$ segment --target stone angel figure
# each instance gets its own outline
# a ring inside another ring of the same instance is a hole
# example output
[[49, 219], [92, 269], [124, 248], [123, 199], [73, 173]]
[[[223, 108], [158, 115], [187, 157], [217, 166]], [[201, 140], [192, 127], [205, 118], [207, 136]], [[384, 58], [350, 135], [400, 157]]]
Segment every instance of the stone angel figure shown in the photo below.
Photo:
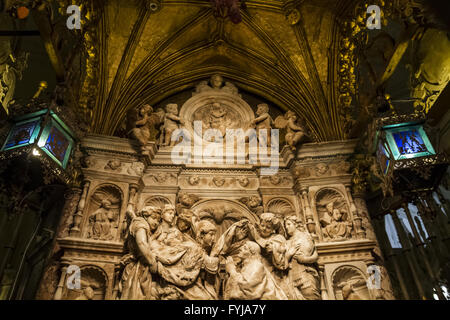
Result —
[[148, 143], [151, 141], [155, 141], [159, 127], [163, 121], [163, 114], [161, 114], [162, 109], [159, 109], [155, 112], [153, 112], [153, 108], [147, 104], [143, 105], [129, 111], [127, 117], [127, 131], [130, 138], [135, 140], [139, 143], [142, 153], [148, 151]]
[[275, 120], [275, 127], [279, 129], [286, 129], [287, 131], [285, 137], [286, 142], [293, 151], [295, 151], [297, 145], [306, 135], [304, 127], [298, 123], [298, 119], [296, 114], [292, 111], [288, 111], [284, 116], [278, 116]]

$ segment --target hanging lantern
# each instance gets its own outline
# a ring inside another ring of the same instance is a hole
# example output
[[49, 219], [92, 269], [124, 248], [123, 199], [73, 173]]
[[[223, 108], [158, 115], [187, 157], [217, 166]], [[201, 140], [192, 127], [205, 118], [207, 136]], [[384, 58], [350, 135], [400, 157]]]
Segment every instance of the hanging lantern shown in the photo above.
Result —
[[393, 191], [414, 191], [434, 188], [439, 182], [448, 165], [448, 160], [445, 155], [436, 152], [427, 134], [423, 128], [427, 118], [422, 114], [412, 114], [410, 115], [393, 115], [381, 118], [375, 120], [376, 137], [373, 146], [378, 165], [382, 173], [386, 177], [386, 181], [393, 181]]
[[12, 119], [12, 124], [10, 129], [0, 151], [0, 159], [11, 159], [26, 156], [29, 161], [30, 158], [39, 159], [42, 164], [64, 181], [69, 180], [66, 171], [74, 147], [75, 141], [74, 134], [55, 112], [48, 108], [39, 111], [19, 116]]

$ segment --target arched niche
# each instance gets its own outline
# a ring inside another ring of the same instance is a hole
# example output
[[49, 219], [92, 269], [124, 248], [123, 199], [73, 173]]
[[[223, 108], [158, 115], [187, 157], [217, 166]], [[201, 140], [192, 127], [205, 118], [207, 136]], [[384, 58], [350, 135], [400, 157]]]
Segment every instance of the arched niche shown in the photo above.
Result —
[[105, 271], [101, 268], [97, 266], [93, 265], [86, 265], [81, 267], [80, 268], [80, 289], [66, 289], [63, 299], [66, 300], [105, 300], [108, 283], [108, 277]]
[[120, 221], [120, 212], [124, 196], [122, 190], [116, 185], [108, 183], [109, 184], [102, 184], [97, 187], [90, 197], [85, 217], [83, 232], [84, 237], [91, 239], [98, 240], [110, 241], [116, 238]]
[[336, 300], [370, 300], [371, 298], [369, 291], [367, 287], [367, 279], [362, 271], [354, 266], [349, 265], [345, 265], [336, 269], [333, 273], [331, 277], [332, 282], [332, 286]]
[[198, 215], [201, 220], [208, 220], [218, 227], [216, 236], [217, 238], [222, 234], [234, 223], [243, 219], [248, 219], [252, 223], [256, 224], [259, 220], [257, 215], [247, 209], [248, 208], [238, 202], [226, 199], [212, 199], [208, 200], [202, 200], [193, 205], [192, 210]]
[[334, 188], [327, 187], [319, 190], [315, 195], [314, 202], [316, 211], [322, 231], [323, 239], [326, 241], [339, 241], [351, 238], [352, 236], [352, 231], [350, 211], [346, 198], [342, 192]]

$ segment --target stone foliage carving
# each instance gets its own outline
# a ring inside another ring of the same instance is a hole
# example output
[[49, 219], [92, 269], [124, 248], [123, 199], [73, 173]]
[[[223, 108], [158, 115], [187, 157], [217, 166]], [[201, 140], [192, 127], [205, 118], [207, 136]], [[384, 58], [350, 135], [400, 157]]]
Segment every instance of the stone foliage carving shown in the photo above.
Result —
[[141, 162], [133, 162], [129, 168], [127, 170], [128, 174], [133, 175], [142, 176], [145, 167], [143, 163]]
[[341, 194], [335, 190], [331, 189], [324, 189], [319, 192], [316, 197], [317, 200], [316, 205], [317, 210], [322, 228], [322, 233], [325, 241], [339, 241], [351, 238], [352, 236], [352, 224], [349, 218], [349, 210], [345, 200]]
[[175, 173], [165, 172], [160, 172], [158, 173], [149, 175], [155, 182], [159, 184], [172, 183], [176, 183], [177, 179], [177, 175]]
[[270, 176], [265, 176], [261, 178], [262, 184], [262, 185], [266, 186], [288, 186], [291, 182], [292, 184], [292, 178], [291, 178], [287, 176], [276, 175], [272, 175]]

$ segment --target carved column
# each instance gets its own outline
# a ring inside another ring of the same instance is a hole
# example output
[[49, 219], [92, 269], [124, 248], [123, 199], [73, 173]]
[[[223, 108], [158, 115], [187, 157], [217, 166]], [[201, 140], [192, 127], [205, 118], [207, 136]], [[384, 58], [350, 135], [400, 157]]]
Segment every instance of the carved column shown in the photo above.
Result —
[[320, 286], [322, 300], [329, 300], [329, 297], [326, 285], [325, 273], [324, 269], [324, 265], [319, 265]]
[[70, 236], [80, 236], [81, 234], [80, 225], [83, 217], [83, 213], [86, 202], [86, 199], [89, 188], [90, 183], [89, 181], [85, 181], [82, 194], [79, 202], [78, 205], [77, 211], [73, 217], [73, 225], [71, 229], [70, 230]]
[[67, 274], [67, 270], [68, 266], [66, 265], [64, 265], [61, 269], [61, 275], [56, 291], [54, 296], [54, 300], [61, 300], [62, 298], [63, 291]]
[[66, 192], [64, 196], [66, 200], [64, 206], [61, 220], [58, 228], [56, 233], [58, 238], [65, 237], [69, 235], [69, 228], [73, 223], [73, 219], [75, 212], [76, 214], [77, 205], [80, 201], [81, 196], [82, 192], [82, 189], [77, 187], [73, 187]]
[[301, 190], [301, 192], [305, 206], [305, 210], [306, 224], [308, 232], [312, 235], [315, 240], [319, 237], [318, 236], [316, 230], [316, 223], [315, 223], [312, 211], [310, 207], [308, 193], [306, 188], [305, 188]]
[[346, 186], [346, 190], [348, 198], [350, 202], [350, 210], [351, 212], [353, 225], [358, 239], [364, 239], [366, 236], [366, 234], [362, 227], [362, 219], [360, 215], [359, 215], [352, 197], [350, 186]]

